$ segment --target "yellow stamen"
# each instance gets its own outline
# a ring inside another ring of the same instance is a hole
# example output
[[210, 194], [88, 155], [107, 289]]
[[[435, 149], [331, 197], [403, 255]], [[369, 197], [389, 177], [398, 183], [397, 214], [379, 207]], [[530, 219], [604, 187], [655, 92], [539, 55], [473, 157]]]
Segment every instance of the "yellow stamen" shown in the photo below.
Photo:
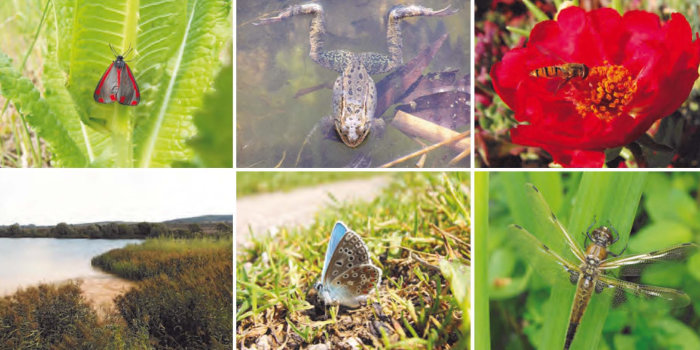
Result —
[[622, 65], [607, 65], [602, 66], [592, 67], [587, 78], [576, 83], [576, 93], [574, 98], [574, 102], [577, 110], [582, 117], [592, 114], [601, 120], [608, 121], [627, 112], [627, 106], [632, 100], [637, 90], [637, 81], [633, 80], [630, 72]]

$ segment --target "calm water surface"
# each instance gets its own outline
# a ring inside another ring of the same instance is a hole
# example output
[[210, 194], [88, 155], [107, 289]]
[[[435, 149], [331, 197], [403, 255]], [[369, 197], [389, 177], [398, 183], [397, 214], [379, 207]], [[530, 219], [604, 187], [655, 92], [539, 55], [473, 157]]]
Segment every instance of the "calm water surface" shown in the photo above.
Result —
[[22, 238], [0, 238], [0, 295], [12, 294], [17, 288], [30, 286], [45, 282], [55, 282], [75, 278], [99, 276], [104, 274], [92, 267], [90, 262], [93, 257], [113, 249], [120, 248], [132, 243], [138, 243], [142, 241], [137, 239], [121, 240], [89, 239]]
[[[311, 16], [301, 16], [262, 26], [252, 24], [261, 15], [275, 15], [289, 5], [306, 1], [266, 1], [240, 0], [237, 4], [237, 162], [239, 167], [345, 167], [364, 157], [372, 162], [369, 166], [378, 166], [423, 147], [390, 125], [382, 138], [371, 142], [366, 141], [356, 149], [352, 149], [339, 142], [327, 140], [316, 130], [305, 145], [305, 139], [323, 117], [331, 114], [332, 89], [326, 88], [295, 98], [295, 94], [300, 90], [323, 84], [332, 85], [338, 74], [314, 63], [309, 57], [309, 29]], [[417, 1], [377, 0], [373, 1], [321, 1], [326, 14], [328, 35], [326, 49], [344, 49], [356, 52], [372, 51], [386, 54], [386, 25], [384, 19], [388, 11], [396, 4], [414, 3], [437, 9], [450, 5], [460, 11], [452, 16], [410, 18], [402, 23], [404, 61], [408, 62], [443, 34], [450, 34], [427, 70], [435, 73], [448, 68], [459, 69], [459, 77], [469, 72], [470, 58], [470, 9], [467, 0], [421, 0]], [[445, 167], [455, 153], [439, 150], [428, 157], [424, 167]], [[373, 76], [375, 83], [387, 74]], [[384, 116], [390, 119], [394, 114], [389, 110]], [[415, 160], [400, 166], [414, 166]], [[464, 160], [456, 166], [466, 166], [468, 161]], [[463, 131], [469, 128], [465, 126], [456, 131]]]

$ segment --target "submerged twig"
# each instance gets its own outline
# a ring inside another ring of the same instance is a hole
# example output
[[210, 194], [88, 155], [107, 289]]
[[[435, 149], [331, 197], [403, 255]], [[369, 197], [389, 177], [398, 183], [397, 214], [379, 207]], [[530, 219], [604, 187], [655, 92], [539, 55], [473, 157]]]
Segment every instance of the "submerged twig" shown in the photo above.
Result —
[[407, 160], [421, 155], [434, 150], [445, 145], [462, 140], [466, 138], [470, 135], [470, 131], [466, 131], [462, 133], [440, 142], [424, 148], [420, 150], [403, 157], [397, 159], [388, 163], [382, 165], [380, 168], [387, 168], [403, 162]]

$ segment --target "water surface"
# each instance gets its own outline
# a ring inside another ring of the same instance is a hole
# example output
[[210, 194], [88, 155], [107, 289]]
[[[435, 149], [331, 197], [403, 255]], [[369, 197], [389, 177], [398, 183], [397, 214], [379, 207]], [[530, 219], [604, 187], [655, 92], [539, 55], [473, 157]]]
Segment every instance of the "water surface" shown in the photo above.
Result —
[[103, 276], [105, 273], [91, 266], [91, 259], [95, 256], [99, 255], [112, 249], [121, 248], [131, 243], [139, 243], [143, 240], [132, 239], [120, 240], [92, 239], [23, 238], [0, 238], [0, 295], [11, 294], [21, 287], [26, 287], [42, 283], [56, 282], [70, 279]]
[[[420, 149], [421, 145], [389, 125], [382, 139], [371, 142], [366, 141], [358, 148], [352, 149], [336, 141], [325, 140], [317, 130], [305, 146], [304, 140], [320, 119], [331, 114], [332, 91], [326, 88], [295, 98], [295, 94], [300, 90], [323, 84], [332, 85], [338, 74], [315, 64], [309, 57], [309, 27], [311, 16], [292, 17], [282, 22], [259, 26], [251, 24], [262, 15], [274, 15], [289, 5], [305, 1], [260, 1], [244, 0], [237, 3], [237, 162], [239, 167], [341, 167], [370, 162], [369, 166], [377, 166]], [[439, 10], [448, 5], [459, 10], [457, 14], [446, 17], [424, 17], [406, 19], [402, 24], [404, 62], [408, 62], [443, 34], [450, 33], [448, 38], [430, 65], [427, 71], [438, 72], [448, 68], [459, 69], [461, 76], [468, 73], [470, 64], [470, 11], [467, 1], [423, 0], [412, 2]], [[385, 16], [392, 6], [407, 2], [394, 0], [372, 1], [321, 1], [326, 13], [327, 35], [327, 49], [344, 49], [356, 52], [371, 51], [387, 54]], [[455, 154], [440, 149], [428, 157], [424, 167], [445, 167]], [[400, 165], [411, 167], [415, 164], [414, 160]], [[393, 114], [390, 109], [384, 116], [390, 119]], [[378, 82], [385, 74], [373, 76]], [[466, 166], [467, 159], [457, 166]], [[467, 130], [467, 125], [456, 131]], [[367, 162], [358, 161], [367, 157]]]

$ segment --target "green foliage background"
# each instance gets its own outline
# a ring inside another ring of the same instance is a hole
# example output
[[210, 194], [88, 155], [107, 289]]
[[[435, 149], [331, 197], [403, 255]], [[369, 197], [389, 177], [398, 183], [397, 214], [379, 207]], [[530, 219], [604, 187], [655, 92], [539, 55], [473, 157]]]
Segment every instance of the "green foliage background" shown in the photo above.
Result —
[[[700, 225], [698, 192], [700, 177], [697, 173], [608, 173], [491, 173], [488, 192], [477, 191], [477, 196], [486, 196], [489, 204], [489, 219], [487, 231], [476, 235], [487, 235], [487, 255], [483, 255], [489, 273], [475, 276], [475, 283], [488, 285], [488, 297], [490, 301], [490, 324], [490, 347], [502, 349], [518, 349], [530, 346], [538, 348], [562, 348], [575, 287], [565, 280], [552, 285], [530, 268], [525, 257], [509, 244], [507, 225], [519, 224], [525, 227], [537, 227], [538, 217], [532, 215], [531, 203], [526, 200], [525, 183], [533, 183], [538, 187], [552, 209], [579, 244], [584, 243], [581, 234], [596, 216], [598, 222], [609, 221], [620, 232], [621, 240], [613, 248], [617, 253], [628, 243], [625, 255], [648, 252], [686, 242], [698, 242]], [[698, 331], [700, 324], [700, 253], [683, 264], [665, 264], [657, 269], [647, 269], [641, 277], [641, 283], [679, 289], [690, 295], [691, 306], [676, 310], [670, 310], [653, 302], [633, 298], [618, 307], [612, 307], [609, 299], [594, 296], [575, 338], [571, 349], [697, 349], [700, 345]], [[570, 259], [562, 239], [545, 229], [530, 229], [530, 232], [555, 251]]]
[[[203, 105], [205, 93], [210, 90], [216, 74], [231, 74], [231, 70], [221, 69], [222, 60], [230, 60], [230, 0], [118, 0], [108, 2], [49, 0], [22, 5], [6, 3], [0, 8], [3, 13], [24, 12], [24, 17], [17, 16], [4, 23], [19, 34], [19, 40], [31, 41], [30, 33], [37, 33], [23, 56], [38, 56], [42, 76], [34, 81], [24, 75], [24, 62], [18, 67], [7, 54], [0, 52], [0, 93], [13, 104], [21, 117], [49, 146], [52, 165], [74, 167], [97, 166], [138, 167], [165, 167], [189, 162], [202, 166], [224, 166], [232, 164], [232, 160], [222, 162], [207, 154], [213, 151], [205, 146], [203, 141], [192, 141], [193, 148], [188, 143], [197, 133], [192, 115], [221, 119], [226, 110], [211, 109], [198, 112]], [[110, 43], [120, 54], [133, 47], [133, 54], [126, 58], [141, 89], [141, 105], [134, 107], [115, 104], [104, 105], [93, 102], [92, 93], [99, 79], [114, 58], [109, 47]], [[232, 88], [224, 79], [216, 95], [207, 98], [207, 103], [219, 106], [232, 105]], [[233, 130], [225, 121], [218, 130], [225, 136], [211, 136], [226, 141]], [[227, 155], [232, 148], [232, 142], [221, 150], [212, 150]], [[196, 124], [205, 129], [207, 122], [200, 119]]]

